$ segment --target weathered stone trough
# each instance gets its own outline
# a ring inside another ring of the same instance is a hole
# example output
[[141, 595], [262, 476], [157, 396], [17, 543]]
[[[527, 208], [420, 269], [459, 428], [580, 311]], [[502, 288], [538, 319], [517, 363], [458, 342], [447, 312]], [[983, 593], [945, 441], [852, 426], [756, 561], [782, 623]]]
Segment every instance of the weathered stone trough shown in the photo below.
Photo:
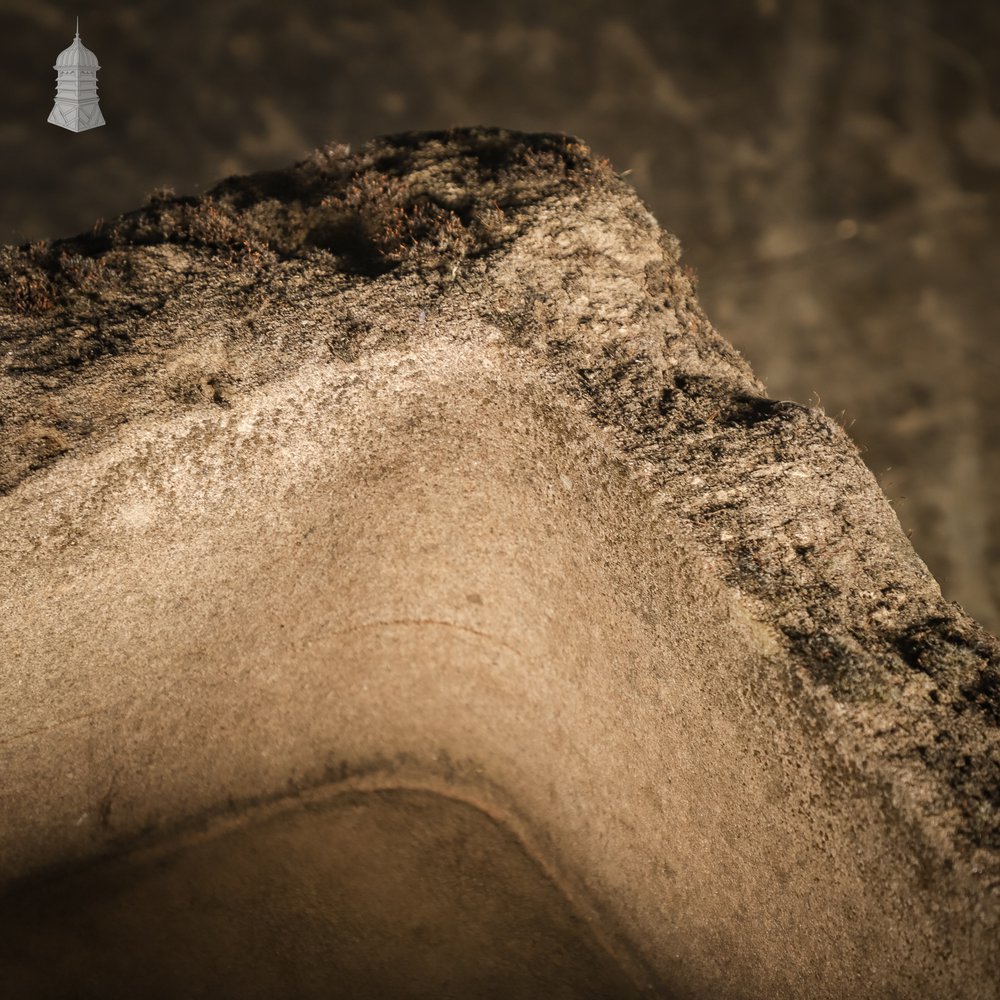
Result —
[[474, 129], [380, 139], [354, 154], [333, 146], [288, 170], [227, 180], [200, 200], [160, 192], [142, 209], [82, 238], [4, 251], [0, 335], [0, 989], [5, 997], [997, 997], [1000, 965], [1000, 645], [941, 595], [845, 432], [819, 410], [773, 400], [701, 313], [677, 246], [609, 167], [568, 137]]

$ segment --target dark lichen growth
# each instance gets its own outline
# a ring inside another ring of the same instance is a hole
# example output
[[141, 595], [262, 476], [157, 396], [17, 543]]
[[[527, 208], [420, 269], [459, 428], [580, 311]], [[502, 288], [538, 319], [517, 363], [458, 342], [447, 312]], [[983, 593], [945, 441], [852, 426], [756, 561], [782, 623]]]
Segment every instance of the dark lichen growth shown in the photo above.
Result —
[[800, 404], [790, 401], [774, 400], [768, 397], [736, 392], [727, 406], [720, 410], [722, 423], [731, 426], [751, 427], [762, 422], [791, 415], [797, 410], [807, 409]]
[[330, 216], [311, 231], [309, 239], [314, 245], [336, 250], [345, 236], [354, 242], [368, 266], [387, 270], [411, 257], [427, 262], [464, 257], [496, 249], [503, 242], [506, 226], [506, 213], [497, 203], [482, 209], [460, 200], [451, 203], [413, 188], [402, 179], [376, 170], [361, 173], [345, 191], [326, 197], [320, 205]]
[[932, 615], [910, 625], [895, 636], [895, 646], [907, 664], [930, 677], [938, 685], [938, 699], [945, 697], [953, 704], [978, 709], [993, 726], [1000, 726], [1000, 660], [987, 636], [968, 621], [956, 614]]
[[585, 188], [612, 176], [606, 161], [596, 161], [582, 143], [562, 135], [517, 136], [496, 130], [469, 129], [423, 135], [417, 140], [407, 133], [372, 142], [353, 155], [340, 144], [324, 148], [287, 170], [226, 179], [201, 199], [175, 197], [170, 191], [153, 192], [143, 209], [119, 220], [106, 230], [112, 245], [170, 242], [205, 248], [235, 258], [273, 254], [276, 259], [302, 258], [319, 249], [332, 254], [345, 272], [375, 276], [407, 263], [422, 266], [481, 255], [498, 249], [518, 232], [517, 211], [571, 185]]
[[[142, 208], [70, 239], [4, 250], [0, 254], [0, 315], [50, 320], [46, 345], [37, 346], [37, 337], [6, 336], [10, 367], [17, 371], [51, 371], [62, 365], [79, 365], [119, 351], [128, 342], [123, 319], [145, 316], [165, 305], [168, 296], [140, 296], [128, 268], [134, 248], [174, 245], [231, 267], [236, 289], [265, 286], [281, 262], [326, 254], [339, 271], [373, 277], [400, 268], [452, 268], [460, 261], [498, 251], [524, 228], [523, 210], [569, 188], [583, 189], [606, 183], [614, 176], [607, 161], [596, 160], [580, 141], [558, 134], [528, 135], [476, 128], [381, 138], [351, 155], [345, 146], [330, 145], [288, 169], [226, 179], [201, 198], [178, 196], [168, 188], [154, 190]], [[90, 328], [96, 333], [77, 344], [71, 331]]]
[[[662, 377], [641, 353], [624, 363], [613, 351], [592, 352], [578, 370], [577, 389], [599, 425], [614, 428], [619, 448], [645, 462], [644, 475], [712, 553], [720, 555], [726, 581], [765, 606], [798, 670], [793, 683], [805, 702], [816, 693], [815, 712], [822, 717], [831, 698], [864, 730], [874, 759], [891, 770], [900, 762], [919, 761], [938, 791], [937, 810], [962, 817], [954, 828], [965, 849], [1000, 845], [1000, 645], [956, 607], [943, 600], [902, 535], [892, 513], [843, 428], [816, 407], [768, 398], [742, 361], [722, 344], [692, 299], [691, 280], [680, 267], [664, 268], [653, 262], [645, 270], [651, 322], [662, 320], [671, 367]], [[525, 311], [521, 325], [530, 331], [530, 315]]]
[[55, 292], [53, 287], [50, 244], [45, 240], [23, 246], [20, 250], [12, 247], [5, 247], [0, 250], [0, 288], [2, 292], [2, 303], [8, 310], [18, 315], [33, 316], [43, 315], [54, 306]]
[[874, 663], [869, 653], [845, 636], [820, 629], [810, 632], [789, 628], [784, 632], [804, 656], [807, 668], [813, 680], [828, 687], [837, 699], [846, 702], [865, 702], [884, 698], [887, 690], [885, 680], [880, 669], [884, 664]]

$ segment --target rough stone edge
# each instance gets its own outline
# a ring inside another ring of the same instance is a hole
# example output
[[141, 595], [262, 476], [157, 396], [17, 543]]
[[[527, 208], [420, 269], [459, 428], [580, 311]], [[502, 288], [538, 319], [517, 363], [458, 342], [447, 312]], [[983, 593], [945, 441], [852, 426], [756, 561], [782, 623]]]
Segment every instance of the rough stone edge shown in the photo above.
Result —
[[[386, 137], [354, 153], [331, 145], [289, 169], [226, 180], [198, 200], [155, 191], [145, 207], [71, 240], [2, 250], [0, 309], [0, 493], [67, 453], [95, 448], [120, 422], [144, 415], [145, 370], [184, 339], [173, 323], [191, 301], [219, 319], [237, 314], [266, 334], [268, 313], [281, 314], [281, 297], [325, 278], [333, 290], [361, 292], [357, 315], [327, 347], [338, 360], [356, 360], [366, 351], [365, 303], [419, 285], [444, 298], [482, 279], [523, 239], [557, 218], [598, 213], [613, 202], [631, 217], [637, 239], [658, 241], [661, 261], [645, 267], [646, 300], [630, 305], [629, 328], [649, 330], [660, 343], [647, 350], [630, 334], [594, 347], [560, 327], [558, 312], [527, 289], [502, 315], [481, 300], [475, 310], [519, 346], [536, 349], [562, 382], [614, 436], [631, 464], [672, 507], [706, 549], [720, 556], [725, 580], [754, 600], [760, 618], [778, 629], [797, 668], [793, 682], [817, 720], [817, 735], [833, 740], [927, 837], [929, 849], [961, 860], [992, 889], [1000, 889], [1000, 643], [941, 593], [904, 536], [893, 511], [843, 429], [818, 409], [770, 399], [738, 353], [714, 330], [696, 302], [693, 275], [681, 265], [677, 239], [659, 230], [631, 188], [573, 137], [478, 128]], [[106, 390], [109, 375], [117, 378], [127, 405], [64, 423], [38, 413], [38, 398], [76, 391], [95, 397]], [[223, 376], [208, 385], [211, 403], [229, 405]], [[287, 370], [299, 355], [294, 344], [274, 370]], [[142, 248], [164, 252], [163, 266], [142, 257]], [[177, 268], [166, 257], [175, 251], [185, 259]], [[767, 487], [746, 487], [756, 477]]]

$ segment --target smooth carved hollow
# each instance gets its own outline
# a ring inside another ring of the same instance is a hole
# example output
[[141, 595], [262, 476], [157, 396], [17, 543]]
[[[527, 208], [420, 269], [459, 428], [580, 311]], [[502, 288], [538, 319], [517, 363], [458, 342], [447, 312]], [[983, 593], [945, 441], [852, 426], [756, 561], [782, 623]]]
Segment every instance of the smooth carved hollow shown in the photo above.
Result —
[[[995, 642], [943, 601], [845, 435], [817, 411], [772, 401], [701, 314], [672, 242], [614, 174], [563, 139], [471, 130], [382, 141], [275, 175], [228, 182], [208, 198], [215, 242], [179, 211], [168, 234], [161, 208], [118, 222], [104, 244], [76, 248], [132, 267], [95, 307], [63, 273], [47, 273], [45, 308], [11, 301], [0, 532], [2, 805], [0, 841], [8, 892], [0, 907], [0, 972], [21, 996], [657, 996], [696, 997], [997, 996], [999, 862], [988, 779], [997, 760]], [[370, 269], [300, 238], [330, 212], [349, 212]], [[45, 379], [60, 411], [61, 450], [32, 452], [27, 430], [47, 426], [28, 401]], [[93, 354], [72, 360], [66, 315], [107, 308]], [[962, 785], [941, 761], [913, 749], [943, 730], [944, 709], [960, 718], [937, 743], [971, 759]], [[370, 190], [397, 200], [398, 240], [370, 227]], [[252, 229], [259, 259], [220, 266], [223, 236]], [[167, 285], [173, 291], [138, 323], [124, 305]], [[477, 214], [487, 194], [503, 218]]]

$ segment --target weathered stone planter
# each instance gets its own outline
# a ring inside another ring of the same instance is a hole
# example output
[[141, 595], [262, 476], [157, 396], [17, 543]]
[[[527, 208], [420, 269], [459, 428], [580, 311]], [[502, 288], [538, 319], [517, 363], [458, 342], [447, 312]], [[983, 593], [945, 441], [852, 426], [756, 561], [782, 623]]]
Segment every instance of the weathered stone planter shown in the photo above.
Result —
[[999, 644], [941, 595], [845, 433], [821, 412], [771, 398], [701, 313], [677, 248], [624, 183], [574, 139], [476, 129], [378, 140], [354, 155], [334, 147], [287, 171], [228, 180], [200, 201], [163, 193], [105, 230], [49, 247], [8, 249], [3, 260], [0, 497], [0, 854], [6, 895], [0, 907], [0, 979], [21, 997], [359, 996], [996, 997], [1000, 957]]

